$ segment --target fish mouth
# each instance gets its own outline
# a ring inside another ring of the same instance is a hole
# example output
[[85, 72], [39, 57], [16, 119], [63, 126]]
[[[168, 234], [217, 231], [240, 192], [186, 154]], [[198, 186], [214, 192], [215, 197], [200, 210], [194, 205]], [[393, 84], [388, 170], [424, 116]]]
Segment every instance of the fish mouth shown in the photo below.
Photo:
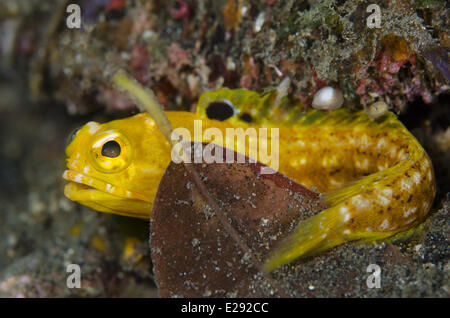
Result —
[[132, 200], [137, 200], [147, 202], [151, 202], [148, 198], [141, 194], [130, 191], [122, 187], [108, 183], [99, 179], [89, 176], [73, 170], [65, 170], [62, 177], [70, 183], [66, 185], [65, 194], [69, 199], [77, 201], [86, 201], [91, 197], [93, 201], [98, 199], [95, 195], [102, 192], [104, 199], [117, 200], [123, 199]]

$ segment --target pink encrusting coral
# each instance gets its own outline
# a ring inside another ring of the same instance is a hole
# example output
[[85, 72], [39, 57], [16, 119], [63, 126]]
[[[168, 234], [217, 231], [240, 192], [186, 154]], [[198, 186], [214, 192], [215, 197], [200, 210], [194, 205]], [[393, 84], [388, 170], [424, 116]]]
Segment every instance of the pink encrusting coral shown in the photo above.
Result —
[[355, 82], [356, 92], [366, 104], [372, 97], [369, 95], [384, 96], [388, 96], [395, 101], [398, 108], [402, 109], [407, 101], [411, 101], [420, 96], [424, 102], [428, 104], [433, 103], [435, 99], [429, 90], [423, 84], [418, 72], [417, 65], [417, 54], [411, 51], [407, 42], [403, 39], [396, 36], [387, 36], [384, 41], [384, 46], [375, 59], [355, 70], [356, 78]]

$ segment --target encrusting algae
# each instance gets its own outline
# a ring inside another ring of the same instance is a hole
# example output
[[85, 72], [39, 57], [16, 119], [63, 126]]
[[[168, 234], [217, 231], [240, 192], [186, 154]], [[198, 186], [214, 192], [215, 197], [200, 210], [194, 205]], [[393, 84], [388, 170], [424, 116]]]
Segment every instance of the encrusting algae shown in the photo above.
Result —
[[[418, 142], [390, 111], [375, 120], [364, 111], [351, 112], [345, 109], [340, 109], [329, 112], [310, 110], [301, 114], [301, 105], [296, 105], [285, 97], [274, 106], [276, 92], [261, 95], [244, 89], [221, 89], [217, 91], [204, 93], [200, 98], [196, 113], [180, 112], [165, 112], [173, 128], [186, 127], [194, 137], [194, 120], [201, 120], [203, 130], [214, 126], [225, 134], [226, 128], [279, 128], [279, 172], [308, 187], [315, 187], [324, 197], [330, 207], [299, 224], [296, 230], [266, 261], [265, 270], [270, 271], [299, 257], [308, 256], [351, 240], [380, 240], [414, 229], [424, 221], [431, 207], [435, 194], [435, 180], [432, 164], [427, 154]], [[66, 150], [68, 168], [63, 176], [69, 183], [65, 189], [65, 196], [99, 211], [148, 219], [159, 183], [171, 159], [171, 148], [153, 119], [146, 112], [131, 117], [102, 124], [89, 122], [78, 131]], [[226, 118], [215, 120], [208, 108], [218, 106], [231, 107]], [[212, 142], [213, 137], [202, 136], [204, 142]], [[233, 140], [234, 148], [239, 152], [241, 146]], [[270, 143], [258, 143], [259, 147], [271, 147]], [[249, 136], [249, 145], [258, 137]], [[246, 149], [246, 155], [252, 155], [251, 149]], [[140, 100], [146, 97], [136, 96]]]

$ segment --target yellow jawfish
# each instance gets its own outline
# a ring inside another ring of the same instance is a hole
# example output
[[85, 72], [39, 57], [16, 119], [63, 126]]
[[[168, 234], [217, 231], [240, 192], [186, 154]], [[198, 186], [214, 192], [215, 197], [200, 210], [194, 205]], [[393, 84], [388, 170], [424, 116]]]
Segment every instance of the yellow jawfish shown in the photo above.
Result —
[[[298, 225], [295, 231], [265, 263], [266, 270], [270, 271], [299, 257], [312, 255], [348, 241], [359, 240], [380, 240], [414, 229], [424, 221], [431, 207], [435, 194], [435, 178], [431, 161], [419, 143], [390, 111], [374, 121], [365, 111], [353, 112], [343, 109], [326, 112], [312, 109], [305, 112], [300, 111], [301, 105], [286, 98], [278, 100], [275, 93], [260, 94], [244, 89], [221, 89], [214, 92], [206, 92], [200, 97], [196, 113], [180, 111], [166, 112], [173, 128], [186, 127], [194, 137], [194, 120], [201, 120], [203, 130], [213, 126], [224, 132], [229, 128], [279, 128], [279, 172], [308, 187], [314, 187], [323, 194], [329, 207]], [[64, 193], [68, 198], [99, 211], [148, 219], [159, 183], [171, 159], [171, 148], [152, 118], [146, 112], [131, 117], [102, 124], [90, 121], [76, 133], [66, 150], [68, 168], [62, 176], [68, 181]], [[225, 103], [229, 107], [227, 117], [221, 120], [211, 119], [213, 109]], [[211, 138], [202, 140], [224, 144]]]

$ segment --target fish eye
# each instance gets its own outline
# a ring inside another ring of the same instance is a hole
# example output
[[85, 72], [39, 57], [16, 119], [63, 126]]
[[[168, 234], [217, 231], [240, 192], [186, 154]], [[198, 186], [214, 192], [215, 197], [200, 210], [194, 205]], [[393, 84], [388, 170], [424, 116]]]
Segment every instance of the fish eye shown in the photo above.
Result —
[[211, 102], [206, 109], [206, 114], [209, 119], [213, 119], [221, 121], [228, 119], [234, 115], [234, 111], [233, 107], [230, 102], [224, 101], [214, 101], [216, 102]]
[[113, 158], [115, 158], [119, 156], [121, 152], [121, 148], [118, 142], [114, 140], [110, 140], [112, 141], [107, 141], [102, 147], [101, 154], [106, 157]]
[[93, 136], [91, 149], [90, 150], [90, 157], [94, 167], [104, 173], [116, 173], [128, 167], [131, 162], [132, 154], [131, 144], [124, 134], [117, 130], [110, 130], [99, 133]]

